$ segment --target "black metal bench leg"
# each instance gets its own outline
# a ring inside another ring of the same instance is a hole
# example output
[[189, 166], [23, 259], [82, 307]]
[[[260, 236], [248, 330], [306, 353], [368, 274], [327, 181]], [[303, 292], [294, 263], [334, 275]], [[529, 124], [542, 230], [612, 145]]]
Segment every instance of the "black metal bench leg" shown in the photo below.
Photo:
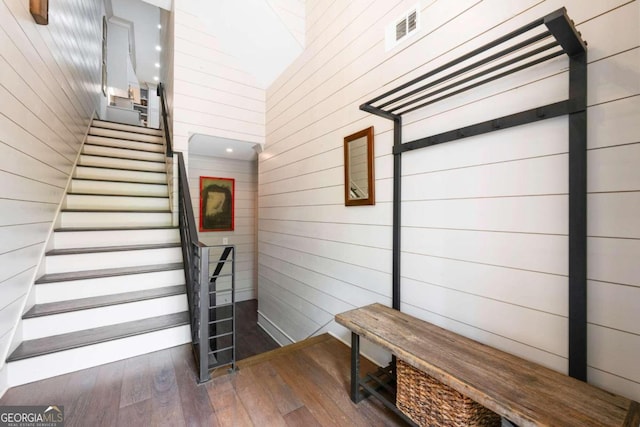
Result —
[[361, 399], [360, 390], [360, 383], [359, 385], [360, 377], [359, 340], [359, 335], [353, 332], [352, 331], [351, 342], [351, 399], [354, 403], [358, 403]]

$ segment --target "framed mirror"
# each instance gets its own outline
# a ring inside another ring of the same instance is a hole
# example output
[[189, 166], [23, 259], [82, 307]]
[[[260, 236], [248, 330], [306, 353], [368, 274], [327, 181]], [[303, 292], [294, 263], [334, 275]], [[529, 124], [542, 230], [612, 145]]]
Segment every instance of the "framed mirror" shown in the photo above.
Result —
[[345, 181], [345, 205], [350, 206], [371, 205], [375, 205], [374, 170], [374, 166], [373, 162], [374, 156], [374, 128], [370, 127], [344, 138], [344, 159]]

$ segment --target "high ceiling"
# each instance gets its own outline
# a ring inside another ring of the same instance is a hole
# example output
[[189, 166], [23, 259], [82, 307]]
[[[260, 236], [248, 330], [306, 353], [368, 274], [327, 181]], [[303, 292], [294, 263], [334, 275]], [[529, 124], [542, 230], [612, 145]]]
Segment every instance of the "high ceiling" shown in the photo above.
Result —
[[133, 27], [134, 39], [132, 44], [135, 57], [135, 71], [139, 81], [144, 82], [155, 83], [154, 77], [159, 76], [159, 70], [155, 67], [160, 61], [160, 53], [156, 49], [160, 39], [160, 30], [158, 26], [160, 22], [160, 11], [158, 7], [150, 4], [141, 0], [108, 0], [111, 4], [111, 9], [114, 17], [120, 22], [127, 23], [131, 23]]
[[181, 0], [189, 12], [201, 19], [211, 35], [215, 37], [224, 51], [234, 56], [245, 71], [253, 75], [258, 83], [265, 89], [304, 49], [305, 0]]
[[[189, 12], [201, 19], [210, 34], [218, 40], [221, 50], [231, 53], [245, 71], [253, 76], [258, 84], [266, 89], [303, 50], [305, 42], [305, 0], [179, 0]], [[113, 16], [122, 21], [130, 21], [133, 25], [136, 75], [141, 82], [153, 83], [159, 74], [156, 64], [160, 63], [160, 53], [155, 49], [160, 43], [160, 9], [171, 10], [173, 0], [105, 0], [108, 14], [111, 10]], [[193, 135], [190, 141], [190, 150], [199, 154], [241, 160], [251, 160], [256, 158], [255, 144], [204, 135]], [[234, 148], [232, 153], [227, 152], [226, 148]]]
[[[211, 35], [218, 40], [222, 49], [235, 57], [244, 70], [253, 75], [258, 83], [265, 88], [303, 51], [305, 40], [305, 0], [180, 0], [193, 15], [199, 16]], [[135, 70], [140, 81], [153, 83], [158, 71], [155, 66], [159, 62], [160, 54], [154, 49], [159, 43], [160, 8], [171, 10], [173, 0], [105, 0], [107, 11], [112, 13], [118, 20], [132, 23], [135, 35], [133, 44], [135, 56]]]

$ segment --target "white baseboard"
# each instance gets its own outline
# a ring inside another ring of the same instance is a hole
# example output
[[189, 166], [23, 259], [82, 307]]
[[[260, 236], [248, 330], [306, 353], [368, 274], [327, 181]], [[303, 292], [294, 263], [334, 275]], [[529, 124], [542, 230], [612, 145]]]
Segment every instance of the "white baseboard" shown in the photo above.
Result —
[[108, 363], [149, 353], [184, 344], [192, 341], [189, 324], [175, 327], [91, 345], [29, 358], [8, 363], [8, 384], [12, 387]]
[[250, 300], [257, 299], [257, 294], [254, 288], [250, 288], [248, 289], [236, 289], [235, 298], [236, 302], [246, 301]]
[[262, 329], [277, 343], [281, 346], [283, 346], [295, 343], [296, 341], [289, 336], [277, 326], [269, 319], [262, 313], [258, 309], [258, 320], [257, 325]]

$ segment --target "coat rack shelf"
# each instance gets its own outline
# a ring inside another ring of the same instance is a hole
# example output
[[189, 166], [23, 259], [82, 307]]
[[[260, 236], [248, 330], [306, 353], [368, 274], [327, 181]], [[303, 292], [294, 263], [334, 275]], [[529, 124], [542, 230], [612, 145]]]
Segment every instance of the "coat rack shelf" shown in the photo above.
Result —
[[[565, 8], [561, 8], [464, 55], [380, 95], [361, 105], [360, 110], [394, 121], [393, 259], [393, 308], [400, 310], [401, 205], [402, 173], [401, 155], [405, 152], [568, 114], [569, 126], [569, 347], [569, 375], [586, 381], [586, 331], [587, 327], [586, 318], [586, 149], [587, 133], [586, 124], [587, 75], [586, 44], [567, 15]], [[402, 120], [404, 115], [479, 87], [486, 84], [565, 55], [569, 58], [569, 94], [564, 101], [553, 103], [407, 142], [402, 143]]]

